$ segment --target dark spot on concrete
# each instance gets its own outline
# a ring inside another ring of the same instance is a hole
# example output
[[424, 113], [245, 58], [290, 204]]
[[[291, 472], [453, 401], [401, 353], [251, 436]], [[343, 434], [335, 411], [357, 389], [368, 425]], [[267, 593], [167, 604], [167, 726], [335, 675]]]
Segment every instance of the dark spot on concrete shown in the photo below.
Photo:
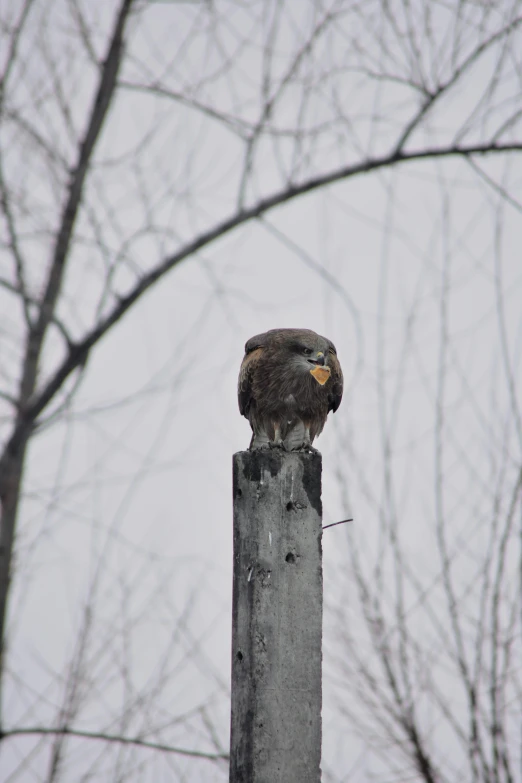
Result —
[[240, 651], [238, 651], [237, 655], [237, 659], [238, 661], [242, 661], [243, 659], [243, 653]]
[[282, 452], [275, 450], [268, 450], [262, 449], [249, 452], [243, 452], [241, 455], [244, 476], [247, 481], [261, 482], [264, 472], [268, 471], [273, 479], [280, 473], [283, 455]]
[[288, 512], [295, 511], [303, 510], [307, 508], [307, 504], [301, 503], [297, 501], [289, 501], [286, 505], [286, 509]]
[[303, 466], [303, 487], [308, 497], [310, 504], [316, 511], [321, 518], [322, 516], [321, 487], [322, 458], [319, 453], [303, 454], [301, 458]]
[[285, 560], [286, 562], [292, 564], [296, 562], [296, 558], [294, 554], [295, 553], [290, 552], [286, 555]]
[[239, 466], [241, 457], [240, 454], [235, 454], [233, 457], [233, 497], [235, 498], [241, 496], [241, 490], [239, 486]]
[[265, 588], [271, 586], [271, 569], [265, 569], [260, 568], [258, 572], [258, 575], [260, 579], [261, 586]]

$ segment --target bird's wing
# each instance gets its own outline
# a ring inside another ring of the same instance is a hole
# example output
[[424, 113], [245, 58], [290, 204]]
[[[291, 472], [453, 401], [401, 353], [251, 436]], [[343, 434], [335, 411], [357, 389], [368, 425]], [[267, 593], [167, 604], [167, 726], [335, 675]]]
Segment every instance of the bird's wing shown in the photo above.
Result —
[[245, 347], [245, 354], [247, 355], [254, 351], [255, 349], [266, 346], [269, 340], [272, 333], [282, 331], [280, 330], [271, 330], [268, 332], [262, 333], [258, 335], [253, 336], [246, 342]]
[[263, 356], [266, 339], [266, 334], [261, 334], [250, 339], [246, 344], [245, 349], [246, 353], [241, 365], [238, 380], [238, 401], [240, 413], [247, 418], [252, 400], [252, 378], [256, 365]]
[[331, 369], [331, 385], [329, 385], [328, 395], [329, 411], [336, 412], [342, 400], [343, 388], [343, 376], [339, 361], [334, 351], [330, 350], [329, 355], [328, 363]]

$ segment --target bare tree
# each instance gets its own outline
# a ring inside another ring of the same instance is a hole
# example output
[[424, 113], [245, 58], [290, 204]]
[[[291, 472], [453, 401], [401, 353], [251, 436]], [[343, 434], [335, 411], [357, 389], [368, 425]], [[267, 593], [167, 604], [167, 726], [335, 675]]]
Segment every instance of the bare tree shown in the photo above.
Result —
[[[74, 414], [77, 395], [105, 341], [113, 338], [123, 317], [134, 318], [147, 293], [187, 260], [202, 264], [220, 297], [211, 261], [203, 255], [225, 238], [254, 224], [282, 241], [350, 303], [338, 278], [293, 241], [277, 210], [303, 196], [318, 199], [336, 184], [434, 165], [441, 173], [446, 159], [481, 183], [504, 204], [518, 205], [515, 183], [501, 180], [498, 166], [519, 158], [522, 111], [520, 98], [521, 4], [376, 2], [359, 4], [343, 0], [296, 5], [290, 2], [142, 2], [134, 0], [95, 4], [73, 0], [27, 0], [2, 11], [0, 203], [2, 212], [1, 301], [1, 456], [0, 629], [2, 641], [2, 681], [14, 694], [24, 692], [9, 661], [8, 606], [17, 578], [21, 587], [26, 548], [40, 546], [41, 538], [19, 539], [33, 490], [26, 478], [32, 447]], [[154, 678], [139, 692], [129, 683], [126, 636], [149, 622], [141, 597], [170, 600], [169, 575], [145, 549], [136, 554], [139, 586], [118, 574], [120, 659], [115, 653], [114, 626], [98, 627], [107, 594], [114, 598], [115, 577], [108, 587], [109, 551], [118, 536], [122, 510], [117, 508], [106, 539], [97, 551], [66, 672], [49, 673], [51, 698], [44, 687], [16, 720], [4, 716], [3, 744], [23, 735], [37, 737], [12, 774], [22, 774], [34, 754], [50, 751], [45, 779], [58, 780], [72, 763], [116, 779], [140, 774], [144, 747], [215, 765], [220, 780], [227, 756], [207, 692], [189, 715], [175, 716], [184, 733], [178, 743], [170, 718], [153, 713], [158, 694], [190, 667], [215, 686], [211, 699], [226, 707], [226, 686], [189, 626], [197, 598], [171, 609], [178, 623], [159, 646]], [[512, 684], [508, 663], [517, 604], [515, 594], [504, 588], [506, 551], [519, 505], [520, 481], [504, 440], [498, 447], [506, 459], [496, 474], [494, 527], [481, 606], [495, 618], [495, 641], [481, 628], [473, 672], [464, 646], [462, 605], [455, 591], [444, 506], [446, 422], [445, 369], [448, 359], [447, 308], [450, 272], [449, 252], [440, 304], [440, 350], [435, 428], [437, 505], [433, 520], [442, 567], [439, 589], [449, 611], [449, 626], [437, 620], [441, 634], [450, 635], [474, 724], [466, 739], [474, 780], [514, 780], [501, 697]], [[353, 547], [354, 566], [364, 617], [389, 690], [368, 696], [376, 681], [347, 636], [352, 666], [359, 660], [365, 697], [381, 720], [383, 704], [388, 708], [385, 729], [427, 781], [442, 779], [442, 764], [427, 751], [412, 702], [414, 691], [408, 677], [415, 641], [404, 621], [404, 586], [422, 596], [396, 532], [386, 382], [382, 346], [379, 385], [386, 508], [380, 519], [392, 554], [396, 588], [397, 650], [388, 635], [389, 621], [379, 601], [391, 578], [378, 555], [375, 594]], [[123, 687], [123, 709], [93, 731], [78, 727], [78, 719], [94, 690]], [[485, 718], [476, 699], [486, 637], [490, 659], [490, 711]], [[520, 427], [515, 376], [505, 348], [505, 368], [514, 420]], [[488, 723], [492, 757], [479, 745], [480, 722]], [[81, 757], [88, 737], [103, 751]], [[52, 519], [54, 495], [51, 490], [42, 504]], [[181, 357], [188, 335], [180, 333], [174, 337]], [[62, 472], [68, 460], [66, 438], [60, 456]], [[183, 779], [184, 769], [174, 766], [171, 771]], [[183, 741], [192, 735], [196, 744], [191, 749]], [[498, 283], [499, 313], [504, 286]], [[181, 369], [173, 385], [184, 383]], [[49, 711], [37, 711], [47, 699]]]
[[[455, 204], [449, 181], [439, 177], [438, 236], [430, 241], [429, 273], [420, 273], [408, 293], [402, 292], [403, 305], [390, 330], [386, 310], [397, 303], [396, 278], [398, 264], [389, 261], [390, 246], [394, 241], [395, 218], [390, 218], [382, 248], [378, 285], [379, 319], [375, 352], [375, 407], [378, 417], [371, 462], [367, 458], [368, 442], [354, 420], [339, 442], [337, 480], [345, 509], [354, 510], [359, 524], [348, 528], [346, 558], [332, 582], [329, 597], [331, 647], [327, 668], [338, 718], [359, 736], [361, 752], [344, 779], [358, 779], [363, 771], [379, 780], [420, 780], [431, 783], [463, 779], [490, 783], [519, 780], [522, 760], [520, 740], [520, 674], [522, 595], [521, 547], [522, 465], [520, 414], [520, 366], [516, 327], [520, 277], [518, 264], [503, 243], [511, 235], [510, 219], [520, 212], [506, 167], [490, 201], [491, 218], [478, 239], [470, 228], [481, 208], [466, 227], [452, 223]], [[411, 389], [419, 384], [425, 391], [424, 401]]]

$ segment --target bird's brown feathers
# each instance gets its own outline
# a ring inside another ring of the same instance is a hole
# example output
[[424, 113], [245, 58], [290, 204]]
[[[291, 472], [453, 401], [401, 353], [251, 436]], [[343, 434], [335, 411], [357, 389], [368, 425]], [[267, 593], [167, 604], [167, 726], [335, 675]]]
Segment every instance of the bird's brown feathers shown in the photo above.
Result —
[[250, 447], [257, 448], [277, 444], [289, 449], [309, 447], [323, 428], [329, 411], [336, 411], [340, 405], [343, 389], [343, 376], [333, 343], [310, 330], [294, 329], [277, 329], [258, 335], [247, 341], [238, 381], [238, 401], [241, 414], [248, 418], [253, 431]]
[[241, 365], [238, 383], [238, 398], [240, 413], [247, 417], [250, 409], [251, 398], [252, 380], [256, 365], [262, 356], [263, 348], [259, 347], [246, 353]]

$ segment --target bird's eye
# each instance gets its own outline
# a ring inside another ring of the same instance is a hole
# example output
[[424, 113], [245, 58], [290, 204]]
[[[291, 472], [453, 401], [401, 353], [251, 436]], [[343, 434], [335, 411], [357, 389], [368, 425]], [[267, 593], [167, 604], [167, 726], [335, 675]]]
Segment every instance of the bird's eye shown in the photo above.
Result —
[[313, 352], [312, 349], [304, 347], [303, 350], [304, 355], [310, 356]]

